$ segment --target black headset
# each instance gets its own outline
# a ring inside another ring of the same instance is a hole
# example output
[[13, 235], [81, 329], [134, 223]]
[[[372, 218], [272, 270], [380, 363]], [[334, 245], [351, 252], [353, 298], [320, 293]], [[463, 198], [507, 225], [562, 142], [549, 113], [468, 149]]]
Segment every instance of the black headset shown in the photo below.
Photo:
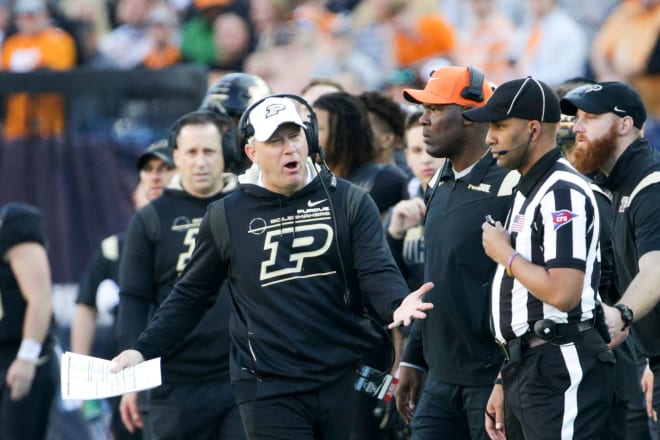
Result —
[[221, 147], [226, 168], [231, 169], [241, 161], [241, 156], [237, 146], [236, 137], [236, 130], [230, 117], [217, 111], [201, 109], [193, 111], [185, 114], [176, 120], [171, 126], [168, 133], [168, 145], [171, 150], [177, 148], [177, 138], [183, 126], [193, 124], [196, 119], [203, 123], [207, 121], [214, 124], [217, 128], [221, 135]]
[[463, 98], [478, 102], [482, 102], [484, 99], [483, 91], [482, 90], [485, 77], [484, 73], [481, 69], [471, 66], [467, 67], [469, 74], [469, 85], [463, 88], [461, 95]]
[[241, 146], [245, 145], [254, 134], [255, 130], [249, 121], [249, 117], [252, 110], [269, 98], [287, 98], [296, 101], [305, 107], [308, 112], [307, 116], [308, 120], [303, 122], [305, 136], [307, 141], [309, 154], [312, 157], [317, 154], [322, 156], [322, 151], [318, 141], [318, 123], [316, 114], [310, 104], [300, 96], [291, 94], [273, 94], [258, 100], [249, 106], [243, 113], [238, 123], [238, 129]]

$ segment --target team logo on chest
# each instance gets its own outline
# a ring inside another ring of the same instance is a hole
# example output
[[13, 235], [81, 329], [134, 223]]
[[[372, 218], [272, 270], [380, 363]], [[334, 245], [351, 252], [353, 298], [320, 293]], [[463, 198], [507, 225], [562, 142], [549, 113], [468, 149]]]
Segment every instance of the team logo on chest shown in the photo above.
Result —
[[556, 211], [551, 213], [553, 219], [554, 229], [556, 231], [561, 227], [573, 221], [578, 215], [569, 210], [565, 210]]
[[321, 268], [312, 263], [317, 257], [325, 254], [329, 249], [334, 239], [334, 230], [330, 222], [332, 213], [329, 206], [321, 206], [327, 199], [307, 200], [307, 206], [297, 209], [294, 214], [286, 216], [278, 216], [269, 219], [259, 218], [253, 218], [249, 223], [247, 234], [263, 237], [264, 258], [260, 263], [259, 279], [263, 287], [299, 278], [305, 278], [330, 275], [336, 272], [325, 267]]
[[628, 196], [623, 196], [621, 199], [620, 206], [619, 204], [618, 211], [620, 213], [624, 213], [627, 208], [629, 207], [630, 203], [630, 197]]

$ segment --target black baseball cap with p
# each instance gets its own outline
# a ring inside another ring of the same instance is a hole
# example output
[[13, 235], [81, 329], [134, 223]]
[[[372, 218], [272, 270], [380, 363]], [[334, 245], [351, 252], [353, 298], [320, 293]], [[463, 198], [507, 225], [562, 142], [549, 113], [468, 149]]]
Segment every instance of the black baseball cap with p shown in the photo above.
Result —
[[641, 129], [647, 117], [646, 109], [640, 96], [633, 88], [626, 84], [614, 81], [584, 85], [571, 90], [564, 96], [560, 102], [562, 114], [571, 115], [576, 115], [578, 109], [587, 113], [596, 114], [613, 113], [620, 117], [630, 116], [636, 128]]
[[503, 83], [496, 88], [492, 96], [483, 107], [466, 110], [462, 114], [466, 120], [476, 122], [492, 122], [514, 117], [522, 119], [553, 123], [560, 121], [561, 116], [559, 98], [552, 88], [545, 83], [532, 77], [528, 77], [513, 80]]
[[167, 167], [174, 168], [175, 166], [172, 152], [167, 139], [161, 139], [152, 143], [148, 147], [139, 157], [137, 161], [137, 167], [138, 171], [142, 170], [147, 163], [152, 158], [156, 158], [162, 160]]

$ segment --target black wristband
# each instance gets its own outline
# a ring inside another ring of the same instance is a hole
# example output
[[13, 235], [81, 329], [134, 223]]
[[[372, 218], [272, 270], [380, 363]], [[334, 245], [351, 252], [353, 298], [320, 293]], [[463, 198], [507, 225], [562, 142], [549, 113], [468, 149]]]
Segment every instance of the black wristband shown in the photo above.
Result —
[[493, 384], [496, 385], [502, 385], [503, 383], [502, 379], [501, 377], [497, 377], [494, 381]]
[[632, 310], [627, 305], [619, 303], [613, 306], [618, 309], [620, 313], [623, 324], [621, 331], [625, 330], [631, 326], [634, 320], [634, 315]]

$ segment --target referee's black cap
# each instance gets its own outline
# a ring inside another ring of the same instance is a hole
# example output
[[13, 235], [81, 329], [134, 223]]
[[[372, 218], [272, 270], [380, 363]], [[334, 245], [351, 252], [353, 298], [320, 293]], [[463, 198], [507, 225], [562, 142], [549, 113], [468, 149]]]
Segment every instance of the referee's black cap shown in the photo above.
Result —
[[528, 75], [528, 77], [517, 79], [506, 82], [497, 87], [492, 96], [484, 106], [467, 110], [461, 113], [466, 120], [476, 122], [492, 122], [514, 117], [522, 119], [554, 123], [560, 121], [561, 114], [558, 96], [554, 90], [545, 83]]
[[630, 116], [633, 120], [634, 126], [641, 129], [646, 120], [647, 114], [644, 104], [640, 96], [633, 88], [626, 84], [614, 81], [586, 85], [575, 88], [569, 91], [560, 102], [562, 114], [571, 115], [576, 115], [578, 109], [594, 114], [613, 113], [620, 117]]

